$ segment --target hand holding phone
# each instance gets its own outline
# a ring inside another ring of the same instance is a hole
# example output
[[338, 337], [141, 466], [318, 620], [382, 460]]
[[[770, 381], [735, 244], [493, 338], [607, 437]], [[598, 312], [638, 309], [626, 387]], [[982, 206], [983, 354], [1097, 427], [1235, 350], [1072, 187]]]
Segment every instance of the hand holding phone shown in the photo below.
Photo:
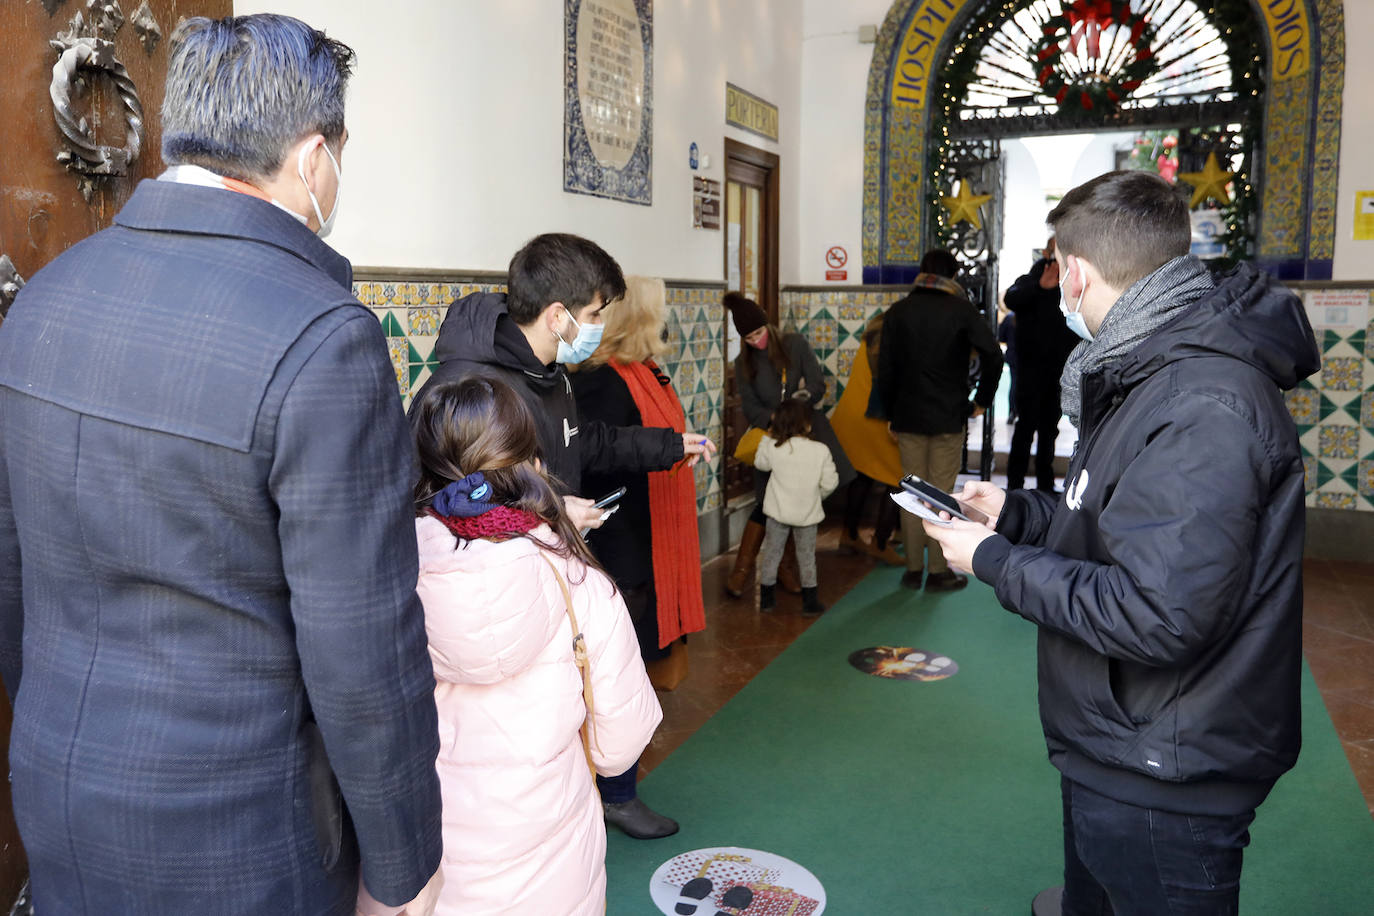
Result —
[[901, 480], [903, 490], [913, 495], [935, 512], [945, 512], [955, 518], [986, 525], [990, 521], [986, 514], [915, 475], [908, 475]]

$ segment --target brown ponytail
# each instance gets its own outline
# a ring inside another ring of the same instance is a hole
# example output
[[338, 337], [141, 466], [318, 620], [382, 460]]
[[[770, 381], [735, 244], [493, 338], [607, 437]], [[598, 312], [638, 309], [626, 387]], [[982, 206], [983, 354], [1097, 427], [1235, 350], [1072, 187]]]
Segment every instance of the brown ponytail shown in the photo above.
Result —
[[534, 514], [549, 525], [561, 541], [560, 546], [546, 543], [528, 533], [521, 535], [563, 558], [575, 557], [588, 567], [602, 569], [564, 510], [564, 502], [536, 461], [539, 453], [537, 434], [529, 408], [511, 387], [497, 378], [474, 376], [459, 381], [427, 384], [409, 410], [409, 421], [420, 464], [420, 479], [414, 491], [416, 515], [424, 515], [441, 489], [479, 470], [492, 488], [492, 502]]

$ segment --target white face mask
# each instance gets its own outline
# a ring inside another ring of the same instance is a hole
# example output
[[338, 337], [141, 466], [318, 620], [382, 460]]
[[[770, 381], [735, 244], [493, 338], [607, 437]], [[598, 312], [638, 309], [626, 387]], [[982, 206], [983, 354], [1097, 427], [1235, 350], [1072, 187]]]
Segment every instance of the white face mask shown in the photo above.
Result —
[[580, 363], [592, 355], [600, 344], [604, 330], [604, 324], [580, 324], [573, 317], [571, 311], [564, 310], [577, 329], [573, 341], [569, 342], [563, 340], [561, 335], [555, 334], [558, 340], [557, 362], [567, 364]]
[[327, 144], [323, 142], [321, 146], [327, 154], [336, 174], [336, 194], [333, 207], [327, 220], [323, 215], [316, 197], [306, 181], [304, 170], [305, 158], [310, 150], [303, 145], [298, 156], [298, 174], [306, 190], [320, 226], [316, 231], [319, 238], [325, 238], [331, 233], [340, 207], [342, 182], [341, 177], [341, 168]]
[[[1086, 283], [1083, 283], [1076, 306], [1072, 311], [1067, 308], [1066, 297], [1063, 286], [1064, 280], [1068, 278], [1061, 269], [1061, 278], [1058, 285], [1061, 293], [1060, 310], [1069, 329], [1083, 339], [1091, 342], [1095, 338], [1087, 326], [1086, 321], [1081, 311], [1082, 304], [1086, 289]], [[1080, 275], [1082, 270], [1080, 265]], [[1068, 261], [1066, 257], [1066, 266]]]

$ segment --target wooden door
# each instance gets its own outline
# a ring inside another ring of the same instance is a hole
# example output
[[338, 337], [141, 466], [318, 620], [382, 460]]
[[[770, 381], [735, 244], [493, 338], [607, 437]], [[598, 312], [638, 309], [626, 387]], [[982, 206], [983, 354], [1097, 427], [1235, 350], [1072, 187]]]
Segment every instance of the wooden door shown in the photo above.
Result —
[[[233, 14], [230, 0], [6, 0], [0, 4], [0, 126], [4, 136], [0, 167], [0, 316], [21, 283], [74, 243], [108, 225], [140, 179], [161, 173], [159, 116], [168, 61], [168, 38], [183, 17], [199, 15], [221, 18]], [[7, 780], [0, 783], [0, 911], [8, 911], [27, 875], [27, 865], [14, 823]], [[0, 698], [0, 751], [7, 762], [11, 713], [7, 698]]]
[[[728, 289], [739, 292], [759, 303], [775, 326], [779, 323], [778, 282], [778, 218], [779, 158], [775, 155], [726, 138], [726, 194], [725, 273]], [[726, 500], [753, 493], [752, 468], [733, 458], [735, 446], [749, 425], [743, 414], [735, 384], [733, 364], [742, 344], [728, 312], [724, 317], [725, 353], [724, 392], [723, 396], [725, 475], [723, 482]]]

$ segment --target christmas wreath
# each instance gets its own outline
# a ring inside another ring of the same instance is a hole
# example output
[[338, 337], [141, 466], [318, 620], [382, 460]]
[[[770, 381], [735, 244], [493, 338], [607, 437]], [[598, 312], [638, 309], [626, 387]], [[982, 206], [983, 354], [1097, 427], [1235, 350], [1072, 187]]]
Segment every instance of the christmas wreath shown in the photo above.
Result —
[[[1145, 81], [1158, 67], [1152, 45], [1156, 30], [1145, 15], [1133, 11], [1128, 0], [1074, 0], [1059, 14], [1046, 21], [1034, 51], [1037, 80], [1044, 91], [1061, 105], [1074, 97], [1085, 110], [1100, 106], [1111, 108]], [[1065, 67], [1065, 54], [1077, 55], [1081, 45], [1089, 62], [1087, 72], [1074, 72]], [[1103, 59], [1103, 33], [1114, 27], [1118, 30], [1108, 44], [1108, 57]], [[1128, 41], [1120, 51], [1113, 51], [1123, 31]]]

